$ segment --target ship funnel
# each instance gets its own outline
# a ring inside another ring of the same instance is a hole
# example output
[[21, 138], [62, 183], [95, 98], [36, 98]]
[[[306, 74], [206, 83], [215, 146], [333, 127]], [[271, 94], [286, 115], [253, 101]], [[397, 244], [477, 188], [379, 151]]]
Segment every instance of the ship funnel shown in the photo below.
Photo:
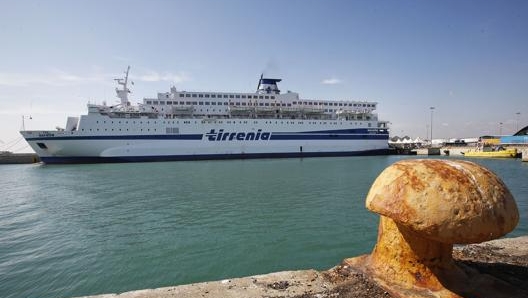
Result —
[[280, 91], [277, 86], [277, 83], [281, 81], [281, 79], [278, 79], [264, 78], [261, 76], [258, 86], [257, 91], [257, 93], [262, 94], [280, 94]]

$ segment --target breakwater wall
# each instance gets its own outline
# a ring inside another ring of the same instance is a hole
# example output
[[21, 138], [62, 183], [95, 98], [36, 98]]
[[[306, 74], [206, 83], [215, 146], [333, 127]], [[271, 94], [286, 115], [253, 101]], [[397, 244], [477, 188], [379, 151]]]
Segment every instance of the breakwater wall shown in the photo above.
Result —
[[40, 159], [37, 154], [31, 153], [4, 153], [0, 154], [0, 164], [28, 164], [40, 162]]

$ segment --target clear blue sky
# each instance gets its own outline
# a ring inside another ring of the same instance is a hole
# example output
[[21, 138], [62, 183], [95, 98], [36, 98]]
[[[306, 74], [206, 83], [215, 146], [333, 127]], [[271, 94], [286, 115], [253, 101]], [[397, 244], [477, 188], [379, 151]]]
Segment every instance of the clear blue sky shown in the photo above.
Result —
[[[32, 116], [25, 121], [26, 129], [49, 129], [65, 125], [66, 117], [86, 113], [86, 102], [115, 102], [113, 80], [130, 64], [134, 83], [132, 98], [135, 102], [168, 90], [172, 84], [182, 90], [254, 91], [261, 71], [267, 76], [283, 78], [280, 89], [298, 92], [303, 98], [372, 100], [379, 102], [379, 117], [391, 122], [391, 134], [426, 138], [431, 115], [429, 107], [434, 106], [433, 138], [472, 137], [487, 134], [510, 134], [528, 123], [528, 1], [274, 1], [225, 0], [221, 1], [123, 1], [103, 0], [81, 1], [0, 1], [0, 148], [18, 138], [23, 115]], [[24, 146], [23, 142], [9, 149], [14, 150]]]

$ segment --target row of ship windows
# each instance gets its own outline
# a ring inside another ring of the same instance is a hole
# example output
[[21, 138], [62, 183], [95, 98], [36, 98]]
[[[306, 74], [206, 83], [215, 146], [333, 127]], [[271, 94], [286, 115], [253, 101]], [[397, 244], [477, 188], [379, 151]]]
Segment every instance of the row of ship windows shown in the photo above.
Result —
[[[118, 124], [129, 124], [129, 122], [132, 122], [132, 124], [143, 124], [143, 121], [114, 121], [109, 121], [109, 123], [114, 124], [114, 122]], [[175, 120], [177, 121], [162, 121], [161, 124], [179, 124], [179, 120]], [[317, 122], [313, 121], [315, 122], [307, 122], [310, 124], [322, 124], [320, 123], [326, 124], [326, 122], [321, 121]], [[97, 119], [96, 124], [97, 124], [101, 123], [106, 125], [107, 121], [98, 121]], [[225, 122], [228, 123], [237, 123], [237, 121], [235, 120], [229, 121], [229, 120]], [[242, 124], [242, 123], [246, 124], [248, 122], [246, 121], [238, 121], [238, 123]], [[224, 122], [221, 120], [217, 120], [219, 121], [215, 121], [215, 123], [217, 122], [221, 124]], [[190, 123], [193, 121], [181, 121], [184, 123]], [[299, 120], [298, 124], [304, 124], [304, 122]], [[152, 124], [157, 124], [158, 122], [153, 120]], [[145, 124], [150, 124], [150, 121], [145, 121]], [[260, 122], [258, 121], [254, 121], [254, 124], [258, 124]], [[274, 122], [269, 120], [269, 124], [270, 123]], [[199, 123], [196, 121], [194, 121], [194, 123]], [[367, 120], [369, 120], [369, 117], [367, 117]], [[267, 125], [268, 121], [265, 121]], [[275, 121], [276, 124], [279, 121]], [[284, 121], [279, 122], [282, 124], [283, 122]]]
[[[310, 122], [309, 120], [308, 124], [314, 124], [312, 125], [321, 124], [333, 124], [337, 125], [338, 124], [343, 125], [343, 122], [321, 121], [317, 122], [317, 121]], [[225, 121], [228, 124], [243, 124], [248, 124], [248, 121]], [[284, 124], [284, 121], [265, 121], [265, 124]], [[179, 124], [179, 121], [162, 121], [161, 124]], [[295, 124], [295, 121], [286, 121], [285, 124]], [[183, 124], [191, 124], [192, 121], [182, 121]], [[219, 120], [213, 122], [216, 123], [223, 124], [224, 121]], [[297, 124], [304, 124], [304, 121], [298, 121]], [[259, 124], [259, 121], [253, 121], [253, 124]], [[130, 121], [123, 121], [126, 125]], [[138, 124], [143, 124], [143, 122], [139, 120]], [[210, 121], [201, 121], [203, 124]], [[146, 121], [145, 124], [150, 124], [150, 121]], [[157, 121], [153, 121], [153, 124], [157, 124]], [[122, 120], [117, 122], [121, 125]], [[95, 122], [99, 125], [99, 120]], [[199, 121], [194, 121], [195, 125]], [[359, 125], [356, 121], [354, 125]], [[136, 121], [131, 121], [135, 124], [136, 124]], [[112, 125], [115, 121], [111, 121]], [[371, 126], [370, 122], [367, 126]], [[106, 120], [101, 122], [106, 123]], [[111, 131], [115, 131], [112, 128]], [[130, 129], [126, 129], [127, 132]], [[88, 129], [91, 131], [93, 129]], [[84, 129], [81, 130], [84, 131]], [[99, 129], [96, 130], [99, 131]], [[121, 129], [118, 130], [121, 131]], [[156, 131], [156, 129], [153, 130]]]
[[[324, 109], [325, 114], [326, 113], [331, 112], [331, 113], [333, 112], [337, 112], [340, 110], [338, 109]], [[219, 108], [218, 112], [227, 112], [227, 110], [220, 110]], [[199, 109], [199, 112], [204, 112], [204, 110], [203, 109]], [[197, 110], [195, 107], [194, 112], [198, 112], [198, 108]], [[216, 109], [212, 109], [212, 112], [216, 112]], [[205, 112], [209, 112], [209, 109], [206, 109]], [[163, 109], [162, 110], [163, 112]]]
[[[343, 109], [324, 109], [325, 114], [326, 113], [330, 113], [337, 112]], [[218, 109], [218, 112], [222, 112], [226, 113], [229, 111], [226, 109]], [[198, 109], [194, 107], [193, 112], [198, 112]], [[199, 112], [204, 112], [204, 110], [203, 109], [199, 109]], [[161, 108], [161, 111], [163, 112], [166, 110], [163, 108]], [[216, 112], [216, 109], [212, 109], [212, 112]], [[209, 108], [208, 110], [207, 108], [205, 112], [209, 112]], [[153, 107], [152, 107], [153, 109], [155, 108]], [[157, 109], [156, 111], [158, 111]]]
[[375, 104], [362, 104], [350, 103], [346, 103], [338, 102], [340, 103], [334, 102], [295, 102], [294, 100], [293, 104], [296, 105], [296, 104], [303, 105], [313, 105], [318, 106], [316, 105], [325, 106], [341, 106], [360, 107], [375, 107]]
[[[221, 105], [228, 106], [226, 105], [247, 106], [251, 106], [251, 103], [241, 102], [214, 102], [192, 101], [151, 101], [147, 100], [145, 104], [160, 105], [207, 105]], [[297, 104], [302, 105], [338, 106], [363, 107], [375, 107], [375, 104], [338, 103], [326, 102], [298, 102], [294, 101], [292, 104], [280, 103], [258, 103], [258, 106], [275, 106], [290, 107]]]
[[[95, 129], [91, 129], [92, 128], [88, 129], [81, 129], [81, 131], [100, 131], [100, 129], [99, 128]], [[124, 130], [120, 129], [110, 129], [111, 132], [112, 131], [129, 131], [129, 129]], [[109, 131], [109, 129], [106, 129], [105, 127], [104, 131]], [[146, 131], [150, 131], [150, 129], [146, 129]], [[143, 129], [140, 129], [140, 131], [143, 131]], [[153, 131], [156, 131], [156, 129], [153, 129]], [[102, 129], [101, 130], [102, 132]]]
[[[185, 101], [187, 102], [179, 101], [181, 102], [175, 101], [146, 101], [147, 106], [148, 105], [152, 104], [153, 105], [188, 105], [217, 105], [222, 106], [220, 105], [228, 106], [226, 105], [248, 106], [252, 106], [248, 103], [244, 102], [229, 102], [231, 103], [225, 102], [206, 102], [198, 101], [200, 102], [192, 101]], [[259, 103], [258, 106], [276, 106], [291, 107], [292, 105], [293, 104], [277, 103]]]
[[[225, 95], [217, 94], [219, 95], [213, 94], [186, 94], [180, 93], [179, 95], [180, 97], [205, 98], [240, 98], [245, 99], [246, 97], [249, 99], [275, 99], [275, 96], [251, 95], [231, 95], [223, 94]], [[300, 104], [309, 105], [340, 106], [366, 107], [375, 107], [375, 104], [358, 104], [354, 103], [320, 102], [310, 102], [306, 101], [297, 103]], [[228, 103], [224, 102], [223, 105], [228, 105]], [[160, 101], [160, 104], [164, 104], [163, 101]], [[158, 104], [155, 100], [153, 104]], [[175, 100], [173, 104], [178, 104]], [[240, 105], [240, 103], [238, 102], [235, 104]], [[169, 100], [167, 104], [171, 104]], [[293, 102], [294, 106], [297, 102]], [[166, 94], [167, 98], [170, 95]], [[185, 104], [182, 102], [178, 103], [181, 104]], [[246, 105], [243, 102], [242, 105]], [[205, 104], [208, 105], [207, 101]], [[221, 105], [220, 101], [218, 104]], [[196, 104], [195, 102], [192, 104]], [[213, 105], [216, 103], [212, 103]], [[149, 102], [146, 103], [149, 104]]]
[[[179, 134], [179, 128], [166, 128], [166, 132], [168, 133], [172, 133]], [[91, 129], [81, 129], [81, 131], [102, 131], [102, 129], [96, 128], [98, 129], [93, 129], [89, 128]], [[341, 122], [330, 122], [327, 124], [333, 125], [339, 125], [337, 124], [343, 125], [343, 123]], [[111, 132], [112, 131], [124, 131], [126, 130], [118, 129], [110, 129]], [[313, 122], [308, 122], [308, 124], [317, 124], [319, 123]], [[286, 122], [286, 124], [296, 124], [293, 122]], [[148, 132], [152, 131], [150, 129], [146, 129], [147, 133]], [[104, 131], [109, 131], [109, 129], [104, 128]], [[368, 123], [368, 127], [371, 127], [371, 123]], [[272, 121], [269, 121], [269, 124], [273, 124]], [[298, 124], [303, 124], [303, 122], [298, 122]], [[328, 123], [326, 122], [322, 122], [322, 124], [326, 124]], [[233, 124], [236, 124], [236, 121], [233, 121]], [[275, 121], [275, 124], [278, 124], [278, 121]], [[139, 130], [142, 132], [145, 130], [141, 129]], [[154, 132], [156, 132], [156, 129], [153, 129]], [[245, 124], [248, 121], [244, 121]], [[280, 124], [283, 124], [282, 120]], [[127, 132], [130, 129], [126, 129]], [[226, 123], [230, 124], [229, 121]], [[355, 124], [357, 125], [357, 121]], [[257, 122], [254, 123], [257, 124]], [[266, 124], [268, 123], [267, 121]]]
[[[246, 99], [244, 98], [253, 99], [275, 99], [275, 96], [253, 95], [236, 95], [230, 94], [232, 95], [224, 94], [197, 94], [181, 93], [180, 92], [179, 97], [183, 97], [202, 98], [239, 98]], [[168, 98], [170, 94], [166, 94], [167, 99]]]
[[[89, 128], [91, 129], [81, 129], [81, 131], [102, 131], [102, 129], [96, 128], [98, 129], [93, 129]], [[333, 122], [328, 122], [330, 123], [325, 122], [321, 123], [324, 124], [339, 125], [337, 124], [343, 125], [343, 123]], [[119, 129], [110, 129], [111, 132], [112, 131], [125, 131], [125, 130]], [[286, 124], [296, 124], [293, 122], [286, 122]], [[307, 123], [310, 124], [319, 124], [315, 122], [312, 122], [314, 123], [309, 122]], [[371, 127], [371, 123], [368, 123], [368, 127]], [[109, 131], [109, 129], [106, 129], [105, 127], [104, 131]], [[146, 131], [150, 132], [150, 129], [146, 129]], [[269, 124], [273, 124], [271, 120], [269, 123]], [[276, 121], [275, 124], [278, 124], [278, 121]], [[171, 133], [177, 133], [173, 131], [172, 131]], [[236, 122], [233, 122], [233, 124], [236, 124]], [[302, 124], [302, 122], [297, 123], [300, 124]], [[140, 131], [143, 131], [143, 129], [140, 129]], [[156, 131], [156, 129], [153, 129], [153, 131]], [[127, 132], [129, 129], [126, 129]], [[230, 124], [229, 121], [228, 124]], [[257, 124], [256, 121], [255, 124]], [[266, 124], [268, 124], [267, 121]], [[282, 121], [281, 124], [283, 124]], [[358, 124], [356, 123], [355, 123], [356, 125]]]

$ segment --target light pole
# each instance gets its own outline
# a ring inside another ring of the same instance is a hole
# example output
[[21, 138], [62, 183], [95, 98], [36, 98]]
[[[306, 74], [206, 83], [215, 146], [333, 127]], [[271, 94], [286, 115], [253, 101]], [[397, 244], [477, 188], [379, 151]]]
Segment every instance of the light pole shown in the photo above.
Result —
[[516, 112], [516, 133], [519, 129], [519, 120], [520, 112]]
[[436, 107], [430, 107], [431, 114], [430, 121], [431, 121], [430, 125], [430, 129], [431, 147], [433, 144], [433, 112], [435, 108]]
[[502, 124], [504, 123], [500, 122], [499, 123], [499, 136], [503, 135], [502, 134]]

